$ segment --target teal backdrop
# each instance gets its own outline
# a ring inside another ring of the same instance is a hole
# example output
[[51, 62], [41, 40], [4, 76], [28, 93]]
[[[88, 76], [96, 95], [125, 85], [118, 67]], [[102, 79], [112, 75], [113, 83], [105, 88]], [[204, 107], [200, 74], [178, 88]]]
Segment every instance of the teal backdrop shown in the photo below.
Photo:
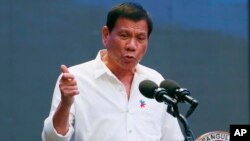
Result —
[[[144, 6], [152, 15], [154, 22], [154, 30], [151, 37], [148, 52], [141, 63], [157, 70], [166, 78], [175, 80], [183, 87], [189, 89], [193, 97], [199, 101], [199, 106], [188, 119], [190, 126], [196, 137], [208, 132], [220, 130], [229, 131], [229, 124], [249, 124], [249, 24], [248, 0], [158, 0], [135, 0]], [[60, 73], [60, 65], [65, 64], [70, 66], [94, 59], [98, 50], [103, 48], [101, 41], [101, 29], [105, 22], [107, 12], [113, 5], [123, 1], [107, 0], [103, 1], [91, 0], [0, 0], [0, 74], [1, 78], [0, 85], [0, 136], [2, 141], [40, 141], [44, 118], [48, 117], [55, 82]], [[183, 115], [189, 107], [189, 104], [179, 104]]]

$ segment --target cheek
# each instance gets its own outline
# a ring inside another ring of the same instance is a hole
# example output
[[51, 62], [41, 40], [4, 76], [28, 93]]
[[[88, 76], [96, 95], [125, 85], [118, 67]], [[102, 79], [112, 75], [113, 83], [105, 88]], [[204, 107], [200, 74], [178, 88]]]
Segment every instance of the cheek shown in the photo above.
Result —
[[140, 51], [142, 55], [143, 54], [144, 55], [146, 53], [147, 49], [147, 44], [146, 44], [142, 46]]
[[147, 50], [147, 46], [143, 47], [141, 47], [138, 51], [138, 55], [139, 59], [142, 59], [145, 54], [146, 54]]
[[112, 38], [110, 38], [107, 43], [108, 47], [114, 49], [112, 50], [117, 50], [117, 48], [118, 48], [121, 46], [121, 42], [117, 39], [114, 37]]
[[144, 55], [147, 51], [147, 45], [145, 46], [143, 52], [144, 50]]

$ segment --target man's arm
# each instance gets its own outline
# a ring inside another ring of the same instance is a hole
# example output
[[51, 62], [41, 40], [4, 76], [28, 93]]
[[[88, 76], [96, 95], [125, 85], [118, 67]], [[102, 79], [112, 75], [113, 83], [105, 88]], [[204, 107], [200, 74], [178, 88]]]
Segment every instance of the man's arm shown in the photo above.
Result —
[[74, 110], [73, 104], [74, 100], [74, 96], [78, 94], [79, 92], [77, 86], [76, 81], [73, 75], [69, 73], [68, 68], [64, 65], [62, 65], [61, 68], [62, 74], [59, 78], [57, 82], [53, 96], [52, 105], [49, 117], [48, 116], [44, 122], [44, 126], [42, 134], [42, 141], [52, 141], [50, 140], [59, 141], [69, 141], [74, 131], [73, 127], [70, 125], [73, 124]]
[[59, 134], [64, 135], [68, 132], [69, 126], [69, 119], [70, 109], [74, 101], [74, 96], [78, 94], [79, 94], [78, 88], [77, 87], [77, 83], [73, 75], [71, 74], [70, 73], [68, 69], [65, 65], [61, 65], [62, 77], [61, 77], [59, 86], [61, 94], [61, 101], [59, 104], [53, 117], [53, 124], [55, 129]]

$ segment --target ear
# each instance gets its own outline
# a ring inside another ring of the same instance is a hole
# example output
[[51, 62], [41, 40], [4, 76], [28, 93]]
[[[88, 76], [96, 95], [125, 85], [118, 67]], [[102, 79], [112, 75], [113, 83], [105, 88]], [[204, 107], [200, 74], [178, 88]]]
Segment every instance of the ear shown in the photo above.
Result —
[[109, 33], [110, 35], [109, 30], [107, 26], [103, 26], [102, 31], [102, 40], [104, 47], [105, 45], [105, 48], [108, 41], [109, 35]]

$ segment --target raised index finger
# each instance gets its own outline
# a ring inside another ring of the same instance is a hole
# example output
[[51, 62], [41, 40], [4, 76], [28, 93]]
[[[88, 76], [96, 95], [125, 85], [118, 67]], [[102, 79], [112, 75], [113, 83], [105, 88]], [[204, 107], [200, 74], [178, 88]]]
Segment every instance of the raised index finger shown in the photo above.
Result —
[[64, 73], [69, 73], [69, 71], [66, 65], [62, 64], [61, 67], [61, 72]]
[[70, 81], [74, 79], [74, 76], [71, 74], [70, 73], [66, 65], [62, 64], [61, 67], [61, 71], [63, 74], [62, 73], [62, 78], [63, 80], [67, 80]]

